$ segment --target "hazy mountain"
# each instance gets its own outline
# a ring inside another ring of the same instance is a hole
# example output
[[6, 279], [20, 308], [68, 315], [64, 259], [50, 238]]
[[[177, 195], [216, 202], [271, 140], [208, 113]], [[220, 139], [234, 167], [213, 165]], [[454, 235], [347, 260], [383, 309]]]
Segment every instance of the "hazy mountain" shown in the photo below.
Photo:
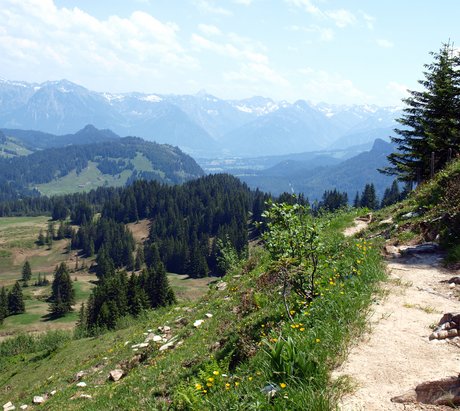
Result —
[[69, 145], [79, 145], [103, 142], [120, 138], [118, 135], [107, 129], [103, 130], [99, 130], [92, 125], [88, 125], [74, 134], [56, 135], [35, 130], [7, 129], [2, 129], [3, 133], [23, 143], [24, 146], [32, 150], [56, 147], [61, 147]]
[[371, 106], [345, 106], [322, 104], [314, 105], [301, 100], [292, 104], [284, 101], [278, 102], [261, 96], [238, 100], [224, 100], [203, 92], [193, 95], [166, 95], [139, 93], [125, 93], [119, 94], [95, 92], [66, 80], [45, 82], [41, 84], [0, 80], [0, 127], [8, 129], [38, 130], [42, 132], [62, 135], [72, 133], [90, 123], [99, 128], [110, 129], [119, 135], [136, 135], [151, 141], [176, 145], [190, 153], [204, 157], [214, 157], [224, 154], [232, 154], [240, 156], [270, 155], [309, 151], [333, 147], [336, 140], [339, 148], [370, 142], [395, 126], [393, 120], [401, 114], [394, 108]]
[[377, 138], [371, 150], [362, 153], [334, 164], [334, 159], [327, 158], [331, 164], [327, 167], [323, 157], [321, 167], [314, 167], [322, 158], [313, 158], [306, 162], [298, 161], [285, 161], [268, 169], [250, 174], [241, 175], [235, 174], [252, 188], [260, 188], [261, 190], [278, 194], [285, 191], [290, 192], [303, 193], [312, 200], [319, 200], [325, 191], [336, 188], [340, 191], [348, 192], [350, 202], [358, 190], [360, 193], [366, 183], [374, 183], [378, 196], [382, 196], [384, 191], [392, 182], [393, 178], [381, 174], [376, 170], [387, 165], [387, 155], [394, 151], [394, 147], [389, 143]]
[[[25, 152], [23, 156], [11, 155], [9, 151], [18, 150], [12, 143], [21, 141], [21, 136], [14, 138], [8, 137], [8, 130], [1, 136], [0, 149], [0, 175], [0, 187], [7, 187], [8, 196], [0, 195], [0, 199], [12, 199], [25, 194], [30, 195], [34, 191], [49, 195], [85, 191], [101, 186], [122, 186], [138, 179], [156, 180], [168, 184], [184, 182], [204, 175], [203, 171], [195, 161], [176, 147], [146, 141], [140, 138], [132, 137], [120, 138], [108, 130], [97, 130], [92, 126], [88, 126], [73, 135], [55, 136], [48, 134], [27, 131], [26, 139], [35, 140], [35, 152]], [[79, 144], [62, 144], [69, 141], [79, 142]], [[83, 144], [84, 139], [87, 143]]]

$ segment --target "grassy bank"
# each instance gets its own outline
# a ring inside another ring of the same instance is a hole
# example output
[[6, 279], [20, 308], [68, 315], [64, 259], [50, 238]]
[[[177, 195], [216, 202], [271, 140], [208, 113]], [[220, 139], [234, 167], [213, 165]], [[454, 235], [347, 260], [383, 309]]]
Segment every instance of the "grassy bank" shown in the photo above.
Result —
[[[288, 297], [289, 309], [288, 314], [281, 294], [282, 286], [274, 274], [274, 263], [267, 251], [258, 247], [252, 248], [250, 258], [224, 277], [225, 286], [210, 285], [211, 290], [200, 300], [146, 313], [139, 319], [125, 323], [124, 328], [98, 337], [74, 340], [61, 335], [51, 349], [44, 349], [40, 341], [25, 349], [15, 340], [9, 341], [8, 356], [2, 363], [0, 402], [12, 401], [17, 405], [30, 403], [33, 396], [58, 391], [44, 403], [49, 410], [141, 409], [212, 410], [228, 409], [319, 410], [332, 410], [344, 387], [343, 383], [330, 381], [330, 371], [342, 360], [349, 340], [365, 328], [365, 316], [378, 282], [384, 276], [378, 247], [363, 240], [346, 239], [340, 234], [344, 226], [350, 224], [355, 215], [342, 213], [323, 220], [329, 224], [321, 230], [321, 251], [317, 281], [318, 294], [308, 305], [292, 294]], [[149, 329], [158, 334], [157, 327], [171, 326], [170, 337], [175, 338], [175, 348], [159, 351], [160, 344], [133, 351], [132, 344], [143, 342]], [[123, 368], [127, 374], [117, 383], [108, 380], [108, 372], [115, 368]], [[85, 371], [83, 379], [87, 387], [76, 387], [75, 373]], [[202, 323], [197, 327], [195, 321], [202, 319]]]

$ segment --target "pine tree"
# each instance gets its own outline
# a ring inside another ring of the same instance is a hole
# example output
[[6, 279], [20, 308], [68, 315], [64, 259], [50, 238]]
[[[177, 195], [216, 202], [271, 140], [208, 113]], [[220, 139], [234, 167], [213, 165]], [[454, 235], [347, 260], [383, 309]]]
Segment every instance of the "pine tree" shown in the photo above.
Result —
[[71, 311], [72, 311], [72, 306], [75, 302], [75, 295], [72, 282], [67, 267], [65, 263], [61, 263], [59, 267], [56, 268], [52, 285], [52, 293], [50, 299], [50, 312], [52, 316], [59, 317]]
[[401, 195], [397, 181], [393, 181], [393, 182], [391, 187], [386, 189], [383, 196], [381, 204], [381, 208], [386, 207], [397, 202], [401, 200]]
[[3, 286], [0, 293], [0, 324], [2, 324], [4, 318], [5, 318], [9, 315], [8, 308], [8, 298], [5, 287]]
[[355, 208], [359, 208], [361, 203], [361, 198], [360, 200], [359, 192], [357, 191], [354, 199], [353, 206]]
[[137, 249], [136, 257], [135, 262], [135, 270], [137, 271], [141, 269], [145, 261], [143, 247], [141, 246], [140, 245]]
[[378, 207], [378, 201], [376, 195], [375, 188], [374, 184], [366, 184], [366, 185], [361, 196], [360, 206], [363, 207], [369, 208], [371, 210], [376, 210]]
[[27, 286], [28, 281], [30, 280], [32, 275], [30, 263], [26, 260], [23, 266], [22, 271], [22, 281], [24, 282], [24, 286]]
[[424, 79], [418, 82], [425, 88], [421, 91], [409, 91], [410, 97], [403, 100], [406, 105], [403, 116], [397, 121], [404, 127], [394, 130], [398, 137], [391, 137], [392, 141], [396, 143], [398, 151], [389, 155], [388, 159], [391, 165], [381, 170], [384, 174], [397, 175], [399, 180], [418, 183], [429, 178], [431, 174], [431, 153], [434, 153], [435, 161], [434, 167], [435, 171], [441, 169], [452, 155], [458, 154], [460, 145], [460, 58], [458, 53], [454, 51], [453, 44], [449, 42], [443, 45], [439, 51], [430, 53], [434, 59], [433, 63], [425, 65]]
[[12, 289], [8, 294], [8, 311], [10, 315], [25, 313], [25, 305], [23, 299], [22, 288], [17, 280]]

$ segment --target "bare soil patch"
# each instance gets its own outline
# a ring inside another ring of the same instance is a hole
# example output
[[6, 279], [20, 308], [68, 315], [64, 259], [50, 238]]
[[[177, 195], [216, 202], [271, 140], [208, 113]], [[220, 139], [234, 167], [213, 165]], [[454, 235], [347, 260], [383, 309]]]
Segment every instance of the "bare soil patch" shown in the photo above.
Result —
[[127, 226], [130, 230], [131, 231], [133, 236], [136, 243], [142, 243], [148, 238], [150, 227], [151, 224], [149, 220], [145, 219], [143, 220], [138, 221], [140, 222], [126, 224], [128, 225]]

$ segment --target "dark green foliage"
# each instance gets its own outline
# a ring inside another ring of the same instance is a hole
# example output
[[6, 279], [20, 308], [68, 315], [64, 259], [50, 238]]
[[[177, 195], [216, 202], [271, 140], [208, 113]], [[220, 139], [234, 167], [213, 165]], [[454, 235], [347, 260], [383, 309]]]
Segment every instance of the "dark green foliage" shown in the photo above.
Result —
[[103, 279], [93, 291], [89, 298], [85, 308], [81, 309], [79, 323], [81, 329], [91, 332], [98, 329], [111, 329], [115, 328], [119, 319], [128, 315], [138, 316], [144, 309], [156, 308], [172, 304], [176, 301], [174, 294], [169, 284], [163, 264], [159, 262], [157, 266], [145, 269], [138, 275], [132, 274], [129, 280], [125, 271], [117, 271]]
[[319, 204], [319, 208], [331, 212], [346, 206], [348, 205], [348, 196], [346, 192], [340, 192], [336, 189], [332, 190], [326, 190], [323, 195], [322, 200]]
[[360, 207], [365, 207], [371, 210], [375, 210], [379, 208], [379, 203], [376, 194], [374, 185], [372, 183], [370, 184], [366, 184], [366, 185], [361, 195], [360, 203]]
[[65, 263], [61, 263], [56, 269], [54, 275], [54, 279], [52, 285], [52, 293], [50, 299], [50, 312], [53, 317], [59, 317], [64, 315], [72, 310], [72, 306], [75, 302], [75, 294], [68, 269]]
[[92, 206], [88, 203], [86, 202], [82, 202], [73, 210], [71, 218], [74, 224], [80, 225], [84, 224], [89, 223], [92, 221], [94, 215], [94, 211]]
[[64, 220], [68, 217], [69, 211], [64, 202], [61, 198], [60, 199], [56, 201], [53, 207], [51, 216], [53, 220]]
[[387, 188], [384, 193], [381, 204], [381, 208], [394, 204], [402, 199], [402, 195], [399, 189], [399, 187], [397, 181], [395, 180], [390, 188]]
[[4, 319], [5, 318], [9, 315], [8, 306], [8, 296], [5, 287], [3, 286], [0, 292], [0, 324], [2, 324]]
[[403, 117], [397, 121], [403, 126], [395, 131], [398, 137], [392, 137], [392, 141], [397, 144], [398, 151], [387, 156], [391, 166], [383, 169], [385, 173], [398, 176], [399, 180], [419, 183], [431, 177], [431, 157], [434, 152], [434, 171], [439, 170], [445, 166], [449, 159], [459, 153], [460, 141], [460, 59], [459, 54], [455, 51], [452, 43], [448, 42], [442, 46], [439, 52], [431, 52], [434, 62], [425, 65], [424, 79], [418, 81], [423, 87], [423, 91], [410, 91], [410, 97], [403, 100], [406, 105]]
[[43, 234], [43, 230], [40, 230], [38, 237], [36, 242], [38, 246], [41, 246], [45, 245], [46, 241], [45, 235]]
[[152, 254], [149, 247], [154, 244], [167, 270], [171, 272], [186, 273], [196, 277], [201, 277], [216, 271], [216, 257], [213, 253], [211, 239], [228, 239], [240, 256], [247, 252], [247, 226], [252, 197], [248, 188], [234, 177], [227, 175], [211, 175], [195, 181], [189, 182], [181, 186], [163, 186], [155, 182], [136, 181], [121, 193], [119, 198], [106, 203], [102, 213], [103, 218], [110, 218], [120, 222], [133, 222], [139, 219], [147, 218], [152, 219], [149, 238], [146, 245], [145, 258], [147, 265], [151, 265]]
[[23, 299], [22, 288], [17, 280], [12, 289], [8, 294], [8, 311], [9, 315], [21, 314], [25, 312], [25, 305]]
[[26, 260], [23, 266], [22, 271], [22, 281], [26, 284], [31, 278], [32, 274], [31, 267], [29, 261]]
[[141, 269], [145, 262], [144, 252], [143, 247], [138, 247], [137, 249], [135, 263], [135, 267], [134, 267], [136, 271]]

